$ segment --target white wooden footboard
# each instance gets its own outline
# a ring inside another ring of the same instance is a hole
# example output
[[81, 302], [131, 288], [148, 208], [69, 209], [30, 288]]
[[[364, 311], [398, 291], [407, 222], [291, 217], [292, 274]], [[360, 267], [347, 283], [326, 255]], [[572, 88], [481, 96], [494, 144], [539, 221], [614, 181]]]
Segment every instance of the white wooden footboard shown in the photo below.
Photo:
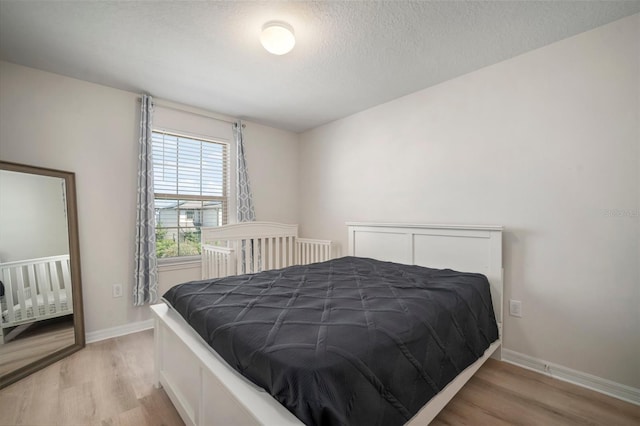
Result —
[[253, 425], [302, 426], [300, 421], [262, 389], [251, 383], [234, 370], [207, 345], [185, 322], [180, 315], [164, 304], [151, 306], [155, 321], [155, 385], [163, 387], [187, 426], [249, 426]]

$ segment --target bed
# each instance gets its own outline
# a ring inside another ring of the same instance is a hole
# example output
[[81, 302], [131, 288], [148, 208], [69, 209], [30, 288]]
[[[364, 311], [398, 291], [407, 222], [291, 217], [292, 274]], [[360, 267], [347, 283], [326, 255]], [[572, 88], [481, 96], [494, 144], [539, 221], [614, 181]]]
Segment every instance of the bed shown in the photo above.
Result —
[[1, 319], [0, 324], [0, 344], [6, 343], [29, 325], [39, 321], [72, 314], [73, 308], [69, 263], [69, 255], [47, 257], [11, 262], [0, 263], [0, 280], [2, 284], [0, 290]]
[[[349, 256], [332, 261], [336, 269], [340, 263], [364, 262], [373, 265], [373, 269], [384, 269], [381, 264], [394, 268], [398, 264], [427, 266], [433, 268], [445, 268], [484, 274], [488, 280], [486, 291], [490, 296], [497, 327], [496, 336], [470, 365], [461, 371], [420, 409], [413, 407], [410, 418], [404, 413], [407, 425], [428, 424], [482, 364], [490, 356], [499, 357], [502, 315], [502, 277], [501, 228], [489, 226], [461, 226], [349, 223]], [[301, 421], [262, 388], [252, 383], [234, 369], [230, 368], [224, 358], [210, 348], [201, 336], [191, 328], [177, 311], [164, 304], [153, 306], [156, 324], [156, 383], [163, 386], [186, 424], [191, 425], [237, 424], [300, 425]], [[314, 275], [319, 264], [304, 266]], [[322, 423], [321, 416], [311, 421], [302, 416], [308, 423]], [[214, 281], [222, 286], [225, 281]], [[279, 269], [270, 274], [280, 274]], [[229, 360], [228, 354], [221, 353]], [[399, 274], [386, 274], [391, 277]]]

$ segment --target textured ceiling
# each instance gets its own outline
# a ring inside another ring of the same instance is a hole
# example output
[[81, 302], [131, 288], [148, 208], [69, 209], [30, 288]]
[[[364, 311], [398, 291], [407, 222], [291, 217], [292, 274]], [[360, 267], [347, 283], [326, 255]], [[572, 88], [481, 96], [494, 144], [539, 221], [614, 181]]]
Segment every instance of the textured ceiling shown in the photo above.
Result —
[[[154, 96], [298, 132], [303, 131], [604, 24], [640, 11], [640, 1], [452, 1], [430, 2], [425, 1], [237, 2], [189, 2], [147, 1], [110, 2], [12, 1], [0, 0], [0, 59], [126, 90], [149, 93]], [[284, 20], [294, 27], [298, 41], [292, 53], [279, 57], [268, 54], [260, 45], [259, 35], [262, 25], [269, 20]]]

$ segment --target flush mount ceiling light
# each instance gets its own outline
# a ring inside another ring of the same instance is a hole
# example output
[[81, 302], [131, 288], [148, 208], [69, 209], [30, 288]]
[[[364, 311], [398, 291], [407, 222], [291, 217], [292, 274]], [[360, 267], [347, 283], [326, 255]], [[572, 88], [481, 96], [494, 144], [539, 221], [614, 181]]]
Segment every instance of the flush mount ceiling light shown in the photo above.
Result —
[[265, 24], [263, 27], [260, 40], [264, 48], [269, 52], [276, 55], [283, 55], [292, 50], [295, 44], [295, 38], [292, 27], [286, 23], [273, 21]]

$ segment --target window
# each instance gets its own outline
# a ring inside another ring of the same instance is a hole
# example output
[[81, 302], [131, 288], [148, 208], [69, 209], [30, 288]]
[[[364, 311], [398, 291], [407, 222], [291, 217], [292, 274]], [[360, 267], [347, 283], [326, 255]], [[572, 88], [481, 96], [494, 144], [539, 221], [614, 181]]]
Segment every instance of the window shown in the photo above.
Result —
[[158, 258], [166, 258], [197, 255], [201, 253], [200, 237], [202, 226], [219, 226], [227, 223], [228, 195], [228, 144], [158, 131], [154, 131], [152, 135], [154, 175], [156, 241]]

